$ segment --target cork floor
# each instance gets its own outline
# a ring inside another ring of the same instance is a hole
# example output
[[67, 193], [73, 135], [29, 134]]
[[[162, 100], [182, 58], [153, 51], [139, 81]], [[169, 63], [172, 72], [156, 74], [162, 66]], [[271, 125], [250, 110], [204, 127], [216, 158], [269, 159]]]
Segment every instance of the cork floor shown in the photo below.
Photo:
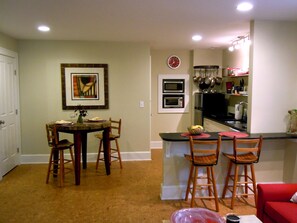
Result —
[[[51, 177], [49, 185], [45, 183], [47, 168], [47, 164], [22, 165], [15, 168], [0, 181], [0, 223], [7, 223], [11, 222], [15, 223], [56, 222], [84, 222], [89, 223], [96, 222], [151, 223], [157, 223], [170, 219], [171, 214], [176, 210], [189, 207], [189, 203], [182, 200], [166, 201], [160, 200], [160, 185], [162, 178], [162, 151], [157, 149], [152, 151], [152, 161], [137, 161], [123, 162], [123, 169], [121, 170], [118, 163], [112, 163], [110, 176], [106, 176], [103, 163], [100, 165], [98, 171], [95, 170], [95, 163], [88, 163], [88, 169], [82, 170], [81, 179], [81, 185], [78, 186], [74, 185], [74, 175], [70, 174], [66, 175], [65, 186], [61, 188], [57, 186], [57, 182]], [[219, 214], [223, 216], [228, 213], [236, 213], [241, 215], [248, 214], [255, 214], [256, 210], [253, 206], [252, 200], [249, 205], [241, 202], [236, 202], [234, 210], [228, 208], [231, 199], [226, 199], [220, 202], [220, 210]], [[213, 202], [207, 204], [209, 208], [214, 208]], [[198, 205], [203, 208], [203, 203]]]

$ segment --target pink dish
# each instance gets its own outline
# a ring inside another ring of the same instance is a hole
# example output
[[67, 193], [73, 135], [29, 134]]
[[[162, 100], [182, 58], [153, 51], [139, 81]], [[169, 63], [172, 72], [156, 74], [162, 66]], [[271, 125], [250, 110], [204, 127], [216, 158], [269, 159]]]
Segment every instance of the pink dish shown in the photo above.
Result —
[[182, 209], [174, 212], [171, 216], [171, 223], [225, 223], [225, 221], [218, 213], [211, 211], [207, 209], [201, 208], [188, 208], [186, 209]]

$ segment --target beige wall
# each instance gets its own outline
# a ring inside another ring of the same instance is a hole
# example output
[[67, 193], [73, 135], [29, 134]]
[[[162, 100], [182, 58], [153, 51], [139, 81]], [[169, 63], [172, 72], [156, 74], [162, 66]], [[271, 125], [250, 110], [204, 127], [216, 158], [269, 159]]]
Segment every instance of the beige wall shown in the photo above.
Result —
[[[152, 92], [151, 97], [152, 97], [151, 126], [151, 141], [160, 141], [159, 132], [182, 132], [187, 131], [187, 127], [193, 123], [193, 108], [194, 110], [193, 92], [198, 91], [197, 84], [193, 82], [193, 75], [194, 73], [193, 66], [200, 65], [217, 65], [222, 66], [222, 50], [206, 49], [196, 49], [192, 51], [182, 50], [151, 50], [152, 62], [152, 75], [151, 79], [152, 87], [151, 86]], [[177, 114], [163, 114], [158, 113], [158, 74], [190, 74], [190, 96], [189, 105], [190, 110], [189, 113]], [[168, 67], [166, 63], [168, 57], [173, 54], [178, 55], [182, 61], [181, 65], [177, 70], [173, 70]]]
[[219, 49], [195, 49], [194, 51], [193, 62], [194, 66], [209, 65], [217, 65], [221, 67], [222, 65], [223, 60], [222, 55], [223, 51]]
[[0, 47], [16, 52], [17, 52], [17, 40], [0, 32]]
[[223, 52], [223, 64], [224, 68], [230, 67], [231, 68], [239, 68], [245, 71], [248, 70], [249, 70], [249, 46], [245, 46], [237, 50], [235, 50], [231, 52], [227, 49], [226, 48]]
[[[109, 98], [110, 104], [108, 110], [89, 110], [89, 117], [97, 116], [108, 119], [110, 116], [114, 118], [122, 118], [123, 123], [122, 128], [122, 135], [120, 141], [121, 147], [121, 151], [125, 152], [138, 151], [149, 151], [150, 143], [150, 52], [148, 44], [136, 43], [93, 42], [75, 41], [33, 41], [20, 40], [19, 45], [20, 89], [21, 118], [22, 134], [22, 154], [48, 154], [48, 147], [46, 142], [45, 127], [46, 122], [63, 119], [70, 119], [71, 111], [66, 111], [62, 110], [61, 88], [61, 80], [60, 63], [107, 63], [109, 76]], [[92, 153], [97, 151], [98, 141], [89, 133], [88, 152]], [[140, 100], [144, 101], [145, 107], [140, 109], [139, 104]]]
[[[151, 84], [152, 82], [151, 91], [151, 100], [152, 104], [151, 115], [151, 141], [160, 141], [159, 132], [181, 132], [186, 130], [189, 125], [191, 125], [191, 106], [189, 113], [167, 114], [169, 113], [158, 113], [158, 74], [190, 74], [190, 83], [192, 83], [192, 55], [191, 51], [185, 50], [152, 50], [151, 53], [152, 62], [151, 71]], [[167, 60], [169, 56], [173, 54], [179, 56], [182, 61], [180, 67], [174, 70], [169, 68], [167, 65]], [[190, 86], [190, 92], [192, 92], [192, 88]], [[189, 102], [191, 104], [191, 97]]]
[[297, 49], [296, 38], [297, 40], [297, 22], [254, 21], [251, 25], [251, 34], [252, 40], [250, 66], [251, 76], [249, 82], [249, 105], [251, 105], [251, 110], [249, 116], [252, 119], [250, 132], [286, 132], [288, 110], [297, 109], [297, 93], [295, 89], [297, 88], [297, 71], [296, 67]]

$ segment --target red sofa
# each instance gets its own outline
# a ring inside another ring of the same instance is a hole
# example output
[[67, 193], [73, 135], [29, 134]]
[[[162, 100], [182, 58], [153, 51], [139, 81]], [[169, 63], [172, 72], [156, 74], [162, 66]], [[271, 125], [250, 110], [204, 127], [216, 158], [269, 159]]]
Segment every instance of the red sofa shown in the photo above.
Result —
[[257, 184], [258, 191], [257, 210], [257, 217], [264, 223], [297, 223], [297, 204], [290, 201], [291, 197], [297, 192], [297, 184]]

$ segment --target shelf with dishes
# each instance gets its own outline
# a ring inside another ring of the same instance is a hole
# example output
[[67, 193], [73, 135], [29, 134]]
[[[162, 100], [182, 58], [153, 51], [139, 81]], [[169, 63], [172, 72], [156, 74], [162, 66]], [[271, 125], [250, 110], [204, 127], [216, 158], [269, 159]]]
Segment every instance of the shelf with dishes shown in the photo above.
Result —
[[246, 77], [250, 74], [249, 73], [248, 69], [236, 68], [232, 67], [231, 67], [224, 68], [225, 72], [224, 72], [226, 76], [231, 77], [237, 78], [238, 77]]

